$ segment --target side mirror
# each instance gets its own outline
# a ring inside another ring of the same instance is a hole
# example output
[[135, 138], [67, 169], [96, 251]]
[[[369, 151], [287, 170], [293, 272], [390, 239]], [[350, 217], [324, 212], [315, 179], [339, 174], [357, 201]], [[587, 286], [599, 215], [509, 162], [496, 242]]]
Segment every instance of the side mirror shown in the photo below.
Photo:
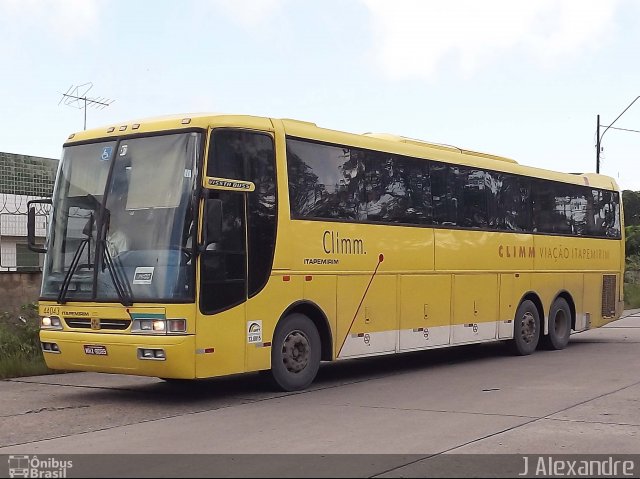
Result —
[[223, 215], [222, 200], [218, 199], [207, 199], [205, 206], [206, 209], [205, 214], [205, 235], [204, 239], [205, 243], [205, 247], [213, 243], [218, 243], [222, 238], [222, 221]]
[[39, 245], [35, 243], [36, 234], [35, 233], [35, 229], [36, 212], [35, 207], [31, 206], [33, 204], [52, 204], [52, 199], [43, 199], [41, 200], [32, 200], [27, 203], [28, 212], [27, 219], [27, 247], [32, 251], [39, 253], [46, 253], [47, 249], [43, 245]]

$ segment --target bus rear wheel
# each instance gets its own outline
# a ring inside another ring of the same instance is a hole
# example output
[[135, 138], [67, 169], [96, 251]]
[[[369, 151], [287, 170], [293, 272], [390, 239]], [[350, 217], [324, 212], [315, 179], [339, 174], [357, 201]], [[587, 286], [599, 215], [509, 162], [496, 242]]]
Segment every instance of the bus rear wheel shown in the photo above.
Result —
[[271, 376], [276, 386], [285, 391], [294, 391], [306, 389], [314, 380], [319, 368], [321, 357], [321, 342], [319, 333], [314, 323], [307, 316], [295, 313], [283, 319], [277, 327], [272, 341], [271, 364]]
[[549, 333], [542, 338], [542, 348], [549, 350], [559, 350], [563, 349], [568, 345], [571, 329], [571, 311], [567, 301], [563, 298], [557, 298], [552, 305], [549, 316]]
[[539, 341], [540, 334], [540, 319], [538, 310], [534, 303], [530, 300], [526, 300], [521, 303], [516, 312], [514, 324], [514, 337], [510, 343], [510, 348], [514, 354], [523, 356], [531, 354], [535, 351]]

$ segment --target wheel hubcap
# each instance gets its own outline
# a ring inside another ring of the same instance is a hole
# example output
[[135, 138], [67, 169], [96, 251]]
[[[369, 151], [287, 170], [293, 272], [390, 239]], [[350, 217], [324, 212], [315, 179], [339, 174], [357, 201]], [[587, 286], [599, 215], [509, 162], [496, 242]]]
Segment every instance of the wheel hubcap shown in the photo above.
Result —
[[555, 317], [554, 326], [556, 336], [563, 337], [566, 333], [566, 329], [568, 326], [568, 321], [566, 316], [563, 311], [559, 311]]
[[300, 331], [292, 331], [285, 339], [282, 350], [282, 354], [283, 362], [287, 370], [292, 373], [298, 373], [305, 369], [309, 362], [311, 349], [309, 341], [306, 335]]
[[521, 319], [521, 336], [523, 340], [527, 343], [531, 343], [534, 339], [537, 333], [536, 328], [536, 322], [534, 316], [530, 312], [526, 312]]

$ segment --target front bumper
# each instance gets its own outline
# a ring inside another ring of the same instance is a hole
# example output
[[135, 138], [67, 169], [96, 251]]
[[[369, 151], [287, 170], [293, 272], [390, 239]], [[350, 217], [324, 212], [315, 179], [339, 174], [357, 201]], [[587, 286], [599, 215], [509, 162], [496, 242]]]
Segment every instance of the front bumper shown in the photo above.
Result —
[[[180, 379], [195, 379], [195, 337], [191, 335], [179, 336], [153, 336], [125, 334], [91, 333], [41, 330], [40, 335], [40, 342], [55, 343], [59, 351], [55, 352], [45, 351], [44, 356], [47, 366], [52, 369], [112, 373]], [[166, 359], [162, 360], [140, 359], [138, 349], [164, 349]], [[90, 355], [85, 353], [85, 346], [105, 346], [107, 355]]]

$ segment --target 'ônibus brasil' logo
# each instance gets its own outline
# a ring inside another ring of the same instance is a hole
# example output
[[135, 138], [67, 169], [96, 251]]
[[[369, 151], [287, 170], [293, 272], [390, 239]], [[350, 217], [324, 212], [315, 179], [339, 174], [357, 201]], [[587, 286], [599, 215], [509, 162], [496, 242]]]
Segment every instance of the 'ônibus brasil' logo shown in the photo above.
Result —
[[73, 462], [69, 460], [62, 460], [50, 457], [43, 459], [37, 456], [19, 455], [10, 455], [8, 459], [9, 473], [9, 477], [14, 478], [20, 477], [27, 478], [31, 477], [46, 478], [67, 478], [67, 470], [73, 468]]

